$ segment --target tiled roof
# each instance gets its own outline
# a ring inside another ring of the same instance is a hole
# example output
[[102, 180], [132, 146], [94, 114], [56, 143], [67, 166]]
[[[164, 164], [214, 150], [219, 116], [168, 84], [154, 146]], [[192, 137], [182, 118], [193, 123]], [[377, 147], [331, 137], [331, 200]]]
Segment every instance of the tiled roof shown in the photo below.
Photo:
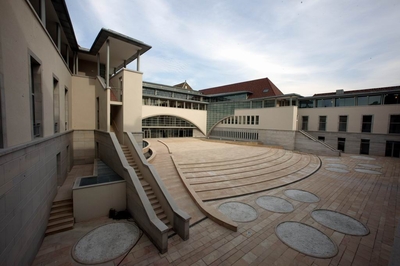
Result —
[[283, 95], [283, 93], [267, 78], [260, 79], [248, 81], [232, 84], [216, 87], [200, 90], [200, 92], [206, 95], [226, 93], [231, 92], [244, 91], [248, 91], [252, 93], [248, 98], [251, 99], [266, 97], [281, 95]]
[[[372, 93], [386, 91], [398, 91], [400, 90], [400, 86], [394, 86], [390, 87], [384, 87], [376, 88], [364, 89], [358, 90], [344, 91], [343, 94], [355, 94], [368, 93]], [[330, 92], [328, 93], [321, 93], [315, 94], [312, 96], [334, 96], [339, 95], [335, 92]]]

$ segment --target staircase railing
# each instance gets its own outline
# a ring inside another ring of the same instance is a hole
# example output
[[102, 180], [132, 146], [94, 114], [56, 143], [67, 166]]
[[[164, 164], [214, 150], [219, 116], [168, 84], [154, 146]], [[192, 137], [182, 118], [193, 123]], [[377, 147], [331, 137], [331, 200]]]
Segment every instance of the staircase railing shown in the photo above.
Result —
[[186, 213], [180, 209], [178, 207], [166, 188], [153, 165], [149, 164], [143, 154], [142, 149], [137, 143], [133, 135], [129, 132], [125, 132], [125, 145], [127, 145], [136, 163], [146, 182], [148, 182], [152, 188], [169, 220], [173, 226], [174, 231], [184, 240], [187, 240], [189, 237], [189, 221], [191, 217]]
[[[133, 168], [128, 163], [122, 150], [118, 140], [115, 134], [111, 132], [98, 132], [108, 134], [112, 143], [112, 144], [115, 149], [118, 160], [115, 160], [115, 154], [111, 154], [111, 151], [106, 152], [110, 154], [101, 159], [105, 162], [127, 181], [127, 207], [131, 214], [142, 230], [144, 230], [151, 240], [161, 253], [165, 253], [168, 249], [168, 227], [157, 217], [137, 176]], [[117, 169], [122, 166], [122, 172]]]
[[319, 142], [320, 143], [331, 150], [336, 152], [337, 150], [331, 146], [322, 141], [319, 140], [314, 137], [308, 133], [302, 130], [299, 130], [299, 132], [308, 138], [316, 142]]

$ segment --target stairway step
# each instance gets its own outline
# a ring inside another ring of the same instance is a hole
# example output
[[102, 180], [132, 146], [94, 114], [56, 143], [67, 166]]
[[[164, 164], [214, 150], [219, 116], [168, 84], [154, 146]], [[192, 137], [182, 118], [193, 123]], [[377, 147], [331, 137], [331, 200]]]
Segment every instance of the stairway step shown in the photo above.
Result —
[[60, 219], [64, 219], [65, 217], [69, 217], [73, 216], [73, 212], [72, 211], [70, 212], [66, 212], [51, 214], [49, 218], [49, 222], [51, 221], [55, 221]]
[[145, 190], [145, 192], [147, 196], [154, 195], [154, 191], [151, 189], [149, 190]]
[[157, 215], [162, 214], [160, 213], [164, 213], [163, 209], [161, 208], [157, 208], [159, 209], [154, 209], [154, 211], [156, 214]]
[[53, 208], [61, 207], [65, 206], [69, 206], [73, 204], [72, 200], [64, 200], [66, 201], [61, 201], [53, 202], [52, 207]]
[[158, 199], [156, 198], [150, 200], [151, 205], [153, 205], [155, 203], [159, 203]]
[[157, 213], [157, 217], [161, 220], [165, 219], [166, 218], [167, 218], [166, 214], [163, 212], [158, 214]]
[[160, 203], [154, 203], [153, 205], [152, 203], [153, 210], [161, 209], [163, 211], [161, 207]]
[[65, 224], [69, 224], [74, 222], [74, 217], [70, 216], [71, 217], [65, 217], [62, 219], [49, 221], [48, 226], [47, 224], [47, 229], [51, 228]]
[[147, 184], [143, 186], [144, 191], [147, 191], [152, 190], [151, 186], [148, 184]]
[[65, 199], [67, 200], [54, 201], [52, 204], [53, 208], [55, 206], [67, 205], [68, 204], [73, 204], [73, 200], [71, 199]]
[[54, 234], [65, 231], [73, 229], [73, 225], [74, 223], [72, 222], [68, 224], [64, 224], [56, 227], [50, 228], [48, 228], [45, 232], [46, 237], [47, 235]]
[[60, 207], [52, 208], [50, 214], [60, 213], [67, 212], [72, 212], [73, 210], [72, 206], [62, 206], [64, 207]]
[[157, 199], [156, 195], [154, 193], [150, 195], [147, 195], [149, 200], [151, 201], [153, 199]]

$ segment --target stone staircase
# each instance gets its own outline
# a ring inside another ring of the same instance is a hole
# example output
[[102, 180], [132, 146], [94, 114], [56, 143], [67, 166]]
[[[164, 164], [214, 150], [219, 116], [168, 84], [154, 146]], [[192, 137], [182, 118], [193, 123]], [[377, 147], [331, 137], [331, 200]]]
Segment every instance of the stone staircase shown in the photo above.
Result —
[[55, 201], [52, 206], [48, 223], [47, 228], [45, 232], [45, 236], [65, 231], [73, 229], [74, 224], [73, 209], [73, 203], [72, 199], [66, 199], [68, 200]]
[[135, 171], [136, 175], [137, 175], [142, 186], [152, 206], [154, 211], [159, 219], [171, 230], [172, 226], [160, 204], [158, 199], [149, 183], [145, 181], [128, 147], [124, 145], [121, 145], [122, 150], [129, 164]]

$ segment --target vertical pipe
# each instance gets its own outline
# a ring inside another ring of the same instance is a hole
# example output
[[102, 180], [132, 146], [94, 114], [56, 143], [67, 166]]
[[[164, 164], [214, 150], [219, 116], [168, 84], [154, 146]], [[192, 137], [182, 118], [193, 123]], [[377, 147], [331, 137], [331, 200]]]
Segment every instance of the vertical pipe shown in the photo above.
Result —
[[137, 70], [139, 73], [140, 69], [140, 50], [138, 50], [137, 55]]

